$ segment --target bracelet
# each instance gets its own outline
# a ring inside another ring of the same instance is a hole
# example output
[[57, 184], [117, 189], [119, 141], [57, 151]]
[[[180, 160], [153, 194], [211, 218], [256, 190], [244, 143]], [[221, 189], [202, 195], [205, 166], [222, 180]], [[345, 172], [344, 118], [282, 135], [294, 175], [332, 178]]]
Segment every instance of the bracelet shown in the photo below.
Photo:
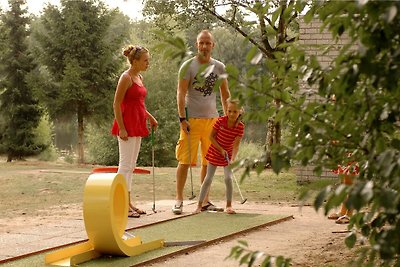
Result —
[[182, 122], [187, 119], [185, 117], [181, 117], [180, 116], [179, 121]]

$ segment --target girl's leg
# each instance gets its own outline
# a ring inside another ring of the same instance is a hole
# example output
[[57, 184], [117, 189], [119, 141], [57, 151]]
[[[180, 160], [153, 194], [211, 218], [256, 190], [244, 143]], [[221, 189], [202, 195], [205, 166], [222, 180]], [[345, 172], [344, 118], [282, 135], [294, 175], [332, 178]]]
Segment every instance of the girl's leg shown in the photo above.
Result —
[[[226, 187], [226, 193], [227, 207], [231, 207], [232, 200], [233, 196], [233, 190], [232, 175], [232, 170], [227, 166], [225, 166], [224, 169], [224, 175], [225, 179], [224, 179]], [[229, 202], [229, 206], [228, 204]]]
[[234, 214], [237, 213], [233, 210], [232, 206], [233, 190], [232, 175], [232, 170], [227, 166], [225, 166], [224, 169], [224, 179], [226, 187], [226, 201], [227, 199], [226, 208], [226, 213], [230, 214]]
[[208, 162], [207, 169], [207, 173], [205, 178], [202, 184], [199, 197], [198, 207], [202, 208], [202, 204], [209, 191], [216, 169], [218, 167], [213, 165], [209, 163]]
[[[345, 204], [346, 203], [342, 203], [340, 213], [342, 215], [352, 216], [353, 211], [352, 209], [348, 210]], [[343, 183], [346, 185], [352, 185], [353, 183], [354, 176], [352, 175], [345, 175], [343, 179]]]
[[[347, 197], [344, 202], [341, 205], [340, 211], [335, 213], [330, 214], [328, 217], [328, 219], [339, 220], [337, 219], [344, 217], [342, 216], [346, 216], [348, 217], [352, 216], [353, 210], [348, 210], [345, 204]], [[354, 175], [349, 175], [347, 174], [343, 176], [342, 183], [346, 185], [353, 185]]]
[[[347, 199], [346, 197], [346, 199], [341, 205], [340, 215], [341, 215], [336, 221], [337, 224], [347, 224], [351, 221], [350, 220], [351, 215], [352, 217], [353, 209], [349, 209], [347, 208], [345, 203]], [[352, 185], [353, 183], [354, 175], [350, 175], [346, 174], [343, 179], [343, 184], [348, 185]]]

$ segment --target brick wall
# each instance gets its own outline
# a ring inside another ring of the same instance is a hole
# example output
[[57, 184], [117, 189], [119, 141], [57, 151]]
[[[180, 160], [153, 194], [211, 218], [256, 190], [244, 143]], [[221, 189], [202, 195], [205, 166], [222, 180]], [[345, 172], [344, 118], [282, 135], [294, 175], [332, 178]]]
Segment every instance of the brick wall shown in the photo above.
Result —
[[[323, 69], [329, 67], [335, 59], [339, 54], [339, 51], [343, 45], [349, 43], [349, 38], [343, 36], [338, 40], [333, 40], [331, 33], [326, 30], [321, 31], [322, 22], [318, 20], [314, 20], [309, 23], [305, 23], [300, 17], [300, 25], [299, 44], [303, 46], [307, 55], [311, 56], [313, 55], [317, 57], [320, 64]], [[307, 101], [321, 101], [321, 97], [316, 94], [316, 88], [311, 88], [303, 82], [300, 86], [300, 94], [304, 95], [305, 93], [307, 96]], [[330, 48], [327, 50], [328, 46]]]
[[[331, 33], [326, 30], [321, 31], [322, 22], [318, 20], [314, 20], [307, 24], [300, 18], [300, 28], [299, 43], [304, 46], [304, 48], [307, 56], [315, 55], [318, 59], [322, 68], [326, 68], [330, 66], [338, 55], [341, 47], [350, 41], [345, 35], [339, 40], [333, 40]], [[323, 170], [321, 176], [316, 176], [313, 172], [314, 166], [309, 166], [305, 167], [301, 166], [297, 166], [295, 170], [297, 177], [297, 183], [303, 183], [314, 179], [327, 178], [338, 178], [331, 170]], [[307, 101], [321, 101], [322, 99], [316, 92], [316, 88], [309, 87], [305, 82], [300, 85], [300, 95], [307, 95]], [[326, 50], [327, 46], [331, 49]]]

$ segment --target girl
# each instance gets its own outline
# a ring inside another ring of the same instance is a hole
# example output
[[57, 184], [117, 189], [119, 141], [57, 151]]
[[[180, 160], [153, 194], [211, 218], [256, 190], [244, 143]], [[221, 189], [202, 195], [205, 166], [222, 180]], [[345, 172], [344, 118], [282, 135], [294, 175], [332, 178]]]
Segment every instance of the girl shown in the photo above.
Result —
[[241, 139], [244, 132], [244, 125], [240, 120], [242, 110], [239, 105], [239, 101], [228, 98], [227, 101], [227, 116], [219, 117], [213, 127], [210, 137], [211, 145], [207, 152], [206, 159], [208, 160], [207, 173], [202, 185], [197, 208], [193, 213], [198, 213], [205, 210], [202, 206], [205, 197], [211, 185], [217, 166], [224, 166], [224, 171], [226, 190], [226, 197], [227, 201], [226, 206], [226, 213], [231, 214], [236, 214], [232, 207], [232, 197], [233, 193], [232, 178], [232, 171], [228, 166], [230, 161], [234, 161], [236, 157]]

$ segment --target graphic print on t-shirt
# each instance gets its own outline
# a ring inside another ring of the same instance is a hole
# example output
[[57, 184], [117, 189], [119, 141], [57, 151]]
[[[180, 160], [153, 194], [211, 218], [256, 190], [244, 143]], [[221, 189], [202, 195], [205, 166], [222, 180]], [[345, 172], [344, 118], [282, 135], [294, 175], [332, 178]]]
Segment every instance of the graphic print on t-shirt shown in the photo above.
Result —
[[207, 77], [206, 76], [203, 82], [203, 79], [199, 80], [197, 75], [193, 80], [193, 84], [192, 82], [193, 89], [202, 93], [204, 97], [211, 94], [213, 92], [213, 88], [218, 78], [218, 77], [215, 73], [211, 72]]

